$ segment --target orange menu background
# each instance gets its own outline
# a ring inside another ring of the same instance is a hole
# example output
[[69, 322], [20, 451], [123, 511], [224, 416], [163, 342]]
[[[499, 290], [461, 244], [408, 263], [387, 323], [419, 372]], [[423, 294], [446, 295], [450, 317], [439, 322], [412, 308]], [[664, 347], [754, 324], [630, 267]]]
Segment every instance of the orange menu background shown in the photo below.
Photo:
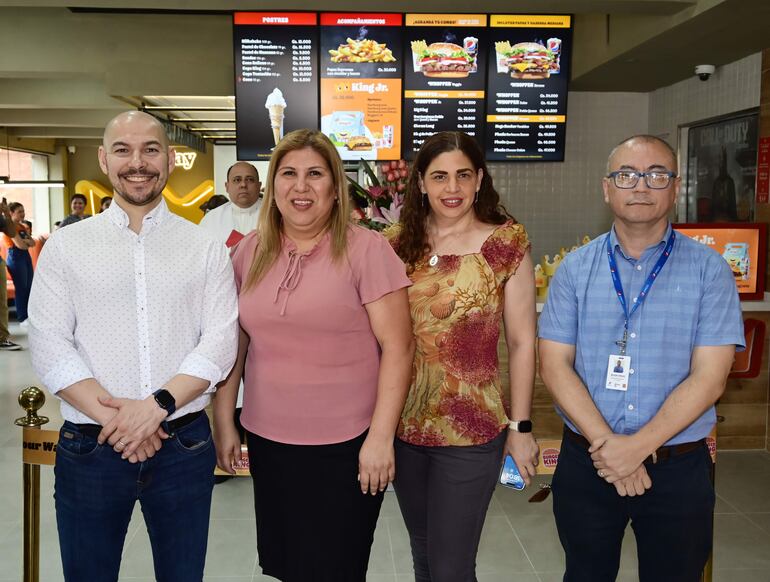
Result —
[[[676, 231], [712, 248], [721, 255], [725, 255], [728, 244], [739, 243], [747, 244], [749, 260], [747, 279], [737, 276], [735, 277], [738, 293], [754, 293], [757, 289], [757, 275], [759, 268], [759, 261], [765, 258], [759, 259], [759, 232], [755, 229], [729, 228], [718, 228], [710, 229], [706, 226], [700, 226], [696, 228], [676, 227]], [[731, 265], [735, 274], [737, 269]]]

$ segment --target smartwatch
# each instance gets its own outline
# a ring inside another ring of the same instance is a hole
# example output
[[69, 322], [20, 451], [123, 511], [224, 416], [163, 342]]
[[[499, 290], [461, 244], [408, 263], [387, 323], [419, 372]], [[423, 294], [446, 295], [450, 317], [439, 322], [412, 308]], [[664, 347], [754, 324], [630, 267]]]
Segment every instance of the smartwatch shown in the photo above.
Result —
[[520, 433], [532, 433], [532, 422], [529, 420], [522, 420], [520, 421], [509, 421], [509, 427], [510, 429]]
[[167, 418], [171, 416], [176, 410], [175, 400], [172, 394], [165, 389], [158, 389], [153, 394], [154, 398], [159, 407], [167, 411]]

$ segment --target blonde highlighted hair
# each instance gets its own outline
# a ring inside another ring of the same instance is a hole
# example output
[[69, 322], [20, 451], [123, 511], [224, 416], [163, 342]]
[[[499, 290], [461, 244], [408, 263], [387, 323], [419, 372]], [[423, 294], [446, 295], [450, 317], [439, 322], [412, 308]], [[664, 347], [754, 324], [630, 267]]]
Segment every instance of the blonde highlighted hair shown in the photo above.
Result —
[[347, 232], [350, 222], [350, 203], [343, 164], [336, 148], [326, 136], [318, 130], [300, 129], [287, 134], [276, 146], [271, 157], [266, 180], [265, 195], [259, 212], [257, 224], [259, 242], [250, 267], [243, 290], [247, 290], [259, 283], [275, 262], [282, 248], [282, 216], [275, 202], [275, 179], [282, 159], [290, 152], [310, 147], [324, 159], [332, 176], [334, 194], [336, 199], [326, 228], [331, 232], [331, 249], [333, 260], [339, 260], [345, 255], [347, 244]]

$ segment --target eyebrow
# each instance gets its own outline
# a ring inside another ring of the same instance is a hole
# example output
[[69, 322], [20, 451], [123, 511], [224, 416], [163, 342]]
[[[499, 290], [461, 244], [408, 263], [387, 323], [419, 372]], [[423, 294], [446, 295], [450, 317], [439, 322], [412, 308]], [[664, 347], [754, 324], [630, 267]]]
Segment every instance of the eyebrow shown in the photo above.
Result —
[[[659, 164], [654, 164], [647, 167], [647, 171], [660, 169], [668, 171], [668, 169], [666, 166]], [[632, 166], [628, 165], [623, 165], [618, 169], [623, 170], [639, 171], [638, 169]]]
[[[115, 141], [111, 146], [111, 148], [114, 148], [120, 146], [130, 147], [128, 143], [120, 141]], [[163, 146], [160, 142], [156, 140], [151, 140], [153, 141], [149, 141], [142, 144], [144, 148], [145, 147], [150, 145]]]
[[[431, 175], [437, 174], [441, 174], [443, 175], [448, 174], [450, 173], [444, 170], [435, 170], [431, 172]], [[458, 170], [457, 169], [456, 173], [467, 172], [473, 172], [474, 170], [470, 168], [462, 168]]]

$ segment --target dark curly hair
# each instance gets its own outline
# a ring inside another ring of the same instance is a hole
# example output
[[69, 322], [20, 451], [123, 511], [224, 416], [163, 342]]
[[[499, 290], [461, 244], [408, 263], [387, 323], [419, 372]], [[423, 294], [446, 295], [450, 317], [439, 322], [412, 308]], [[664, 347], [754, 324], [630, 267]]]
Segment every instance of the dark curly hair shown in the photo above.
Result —
[[477, 218], [484, 223], [493, 224], [502, 224], [510, 220], [515, 221], [500, 202], [500, 197], [494, 186], [481, 149], [475, 139], [462, 132], [454, 131], [447, 131], [434, 134], [423, 143], [414, 160], [406, 187], [405, 203], [400, 215], [401, 229], [396, 247], [398, 255], [410, 269], [430, 251], [427, 233], [427, 219], [431, 209], [420, 189], [419, 181], [435, 158], [444, 153], [459, 150], [470, 160], [475, 171], [482, 170], [483, 175], [477, 199], [473, 206]]

